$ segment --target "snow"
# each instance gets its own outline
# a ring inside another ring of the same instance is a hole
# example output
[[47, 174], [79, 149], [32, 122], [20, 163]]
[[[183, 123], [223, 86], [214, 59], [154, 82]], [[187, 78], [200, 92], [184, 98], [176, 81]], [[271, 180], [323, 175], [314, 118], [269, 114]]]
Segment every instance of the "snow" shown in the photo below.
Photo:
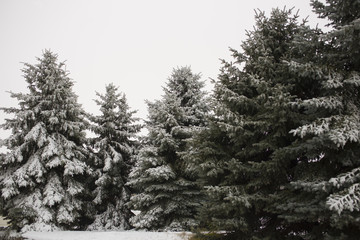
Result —
[[26, 232], [22, 236], [30, 240], [71, 240], [75, 239], [80, 240], [133, 240], [188, 240], [192, 233], [176, 232], [156, 232], [134, 231], [110, 232], [81, 231], [55, 231], [53, 232]]

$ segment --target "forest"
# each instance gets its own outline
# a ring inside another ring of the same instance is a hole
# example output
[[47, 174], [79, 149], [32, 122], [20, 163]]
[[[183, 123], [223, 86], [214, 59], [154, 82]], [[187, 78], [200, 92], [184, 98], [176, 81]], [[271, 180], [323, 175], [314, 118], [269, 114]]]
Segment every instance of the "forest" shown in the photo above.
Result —
[[[20, 232], [65, 230], [102, 231], [144, 230], [151, 231], [193, 231], [195, 239], [357, 239], [360, 233], [360, 0], [312, 0], [311, 5], [320, 18], [327, 19], [329, 31], [311, 27], [305, 20], [301, 21], [294, 9], [273, 9], [269, 17], [260, 11], [256, 12], [254, 29], [248, 31], [240, 50], [231, 49], [232, 62], [223, 60], [212, 92], [208, 95], [204, 90], [204, 80], [188, 66], [174, 68], [163, 89], [163, 95], [156, 101], [147, 101], [148, 117], [143, 123], [136, 118], [123, 92], [113, 84], [106, 85], [103, 93], [97, 92], [95, 101], [100, 111], [98, 115], [86, 112], [78, 102], [76, 93], [72, 89], [74, 82], [70, 77], [64, 62], [58, 61], [58, 55], [46, 49], [35, 65], [25, 63], [22, 73], [29, 92], [10, 94], [19, 103], [17, 108], [4, 107], [0, 109], [10, 116], [0, 128], [11, 131], [10, 136], [0, 142], [8, 150], [0, 155], [0, 213], [10, 221], [10, 228]], [[146, 135], [138, 134], [146, 128]]]

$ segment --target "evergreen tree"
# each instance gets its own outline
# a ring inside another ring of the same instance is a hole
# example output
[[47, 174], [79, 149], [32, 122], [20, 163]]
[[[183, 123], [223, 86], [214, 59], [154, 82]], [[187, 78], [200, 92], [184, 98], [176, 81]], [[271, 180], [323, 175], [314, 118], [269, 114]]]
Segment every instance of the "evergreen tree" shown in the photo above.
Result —
[[69, 77], [64, 63], [58, 63], [57, 55], [45, 50], [42, 57], [37, 59], [38, 63], [34, 65], [26, 64], [23, 73], [29, 89], [29, 93], [11, 93], [11, 96], [19, 101], [19, 108], [1, 108], [5, 112], [13, 115], [13, 119], [7, 119], [1, 128], [13, 131], [11, 136], [4, 140], [3, 144], [9, 151], [1, 160], [1, 196], [5, 204], [3, 214], [11, 220], [12, 227], [22, 231], [33, 230], [78, 229], [85, 225], [87, 203], [85, 199], [88, 195], [84, 183], [90, 172], [86, 162], [88, 152], [84, 149], [86, 123], [83, 110], [77, 102], [77, 97], [72, 90], [73, 82]]
[[136, 140], [136, 135], [140, 130], [140, 125], [135, 123], [136, 119], [133, 117], [134, 111], [130, 111], [126, 99], [125, 94], [118, 93], [118, 88], [111, 84], [106, 86], [106, 91], [105, 95], [97, 94], [100, 99], [95, 102], [100, 106], [101, 116], [90, 116], [90, 120], [95, 124], [90, 128], [97, 136], [91, 140], [92, 145], [95, 152], [94, 170], [96, 177], [95, 185], [96, 185], [94, 202], [97, 207], [97, 214], [94, 222], [87, 228], [90, 230], [122, 230], [130, 228], [129, 219], [132, 215], [131, 211], [126, 205], [130, 198], [130, 192], [126, 184], [129, 172], [133, 162], [133, 155], [138, 144]]
[[303, 90], [290, 77], [286, 62], [298, 53], [293, 48], [293, 41], [307, 29], [305, 23], [299, 24], [297, 15], [293, 15], [291, 10], [285, 10], [274, 9], [270, 17], [266, 17], [263, 12], [256, 12], [256, 28], [248, 33], [248, 38], [242, 45], [242, 53], [232, 49], [234, 63], [223, 62], [223, 66], [214, 90], [214, 102], [215, 115], [208, 127], [197, 136], [192, 143], [192, 152], [193, 158], [199, 165], [202, 183], [205, 187], [209, 199], [204, 205], [201, 217], [206, 227], [216, 230], [226, 230], [235, 239], [280, 239], [281, 235], [289, 234], [289, 226], [270, 208], [276, 203], [278, 194], [288, 183], [295, 163], [274, 157], [277, 151], [291, 144], [294, 138], [289, 131], [300, 124], [297, 111], [292, 111], [290, 103], [293, 98]]
[[154, 230], [188, 230], [197, 224], [194, 218], [199, 202], [199, 188], [193, 178], [193, 168], [184, 160], [183, 153], [186, 149], [186, 142], [193, 136], [194, 132], [206, 124], [205, 118], [208, 110], [202, 89], [205, 84], [199, 80], [201, 76], [192, 73], [190, 67], [183, 67], [174, 70], [165, 87], [163, 98], [154, 102], [148, 102], [149, 119], [146, 123], [148, 133], [143, 142], [143, 147], [138, 154], [136, 164], [130, 175], [130, 185], [138, 192], [131, 199], [131, 204], [134, 209], [141, 211], [139, 215], [132, 218], [132, 223], [136, 228]]
[[319, 1], [312, 1], [315, 10], [320, 16], [329, 20], [333, 28], [329, 32], [305, 39], [299, 39], [296, 45], [298, 49], [304, 53], [302, 58], [294, 59], [288, 64], [293, 76], [304, 88], [304, 93], [293, 101], [292, 105], [302, 113], [302, 124], [290, 132], [298, 138], [291, 146], [284, 150], [282, 157], [297, 162], [291, 185], [287, 187], [279, 200], [278, 211], [286, 220], [299, 227], [293, 231], [304, 239], [357, 239], [360, 233], [360, 190], [359, 186], [360, 172], [360, 147], [359, 143], [360, 135], [359, 95], [360, 79], [360, 60], [359, 56], [360, 48], [360, 1], [344, 0], [333, 1], [327, 0], [325, 4]]

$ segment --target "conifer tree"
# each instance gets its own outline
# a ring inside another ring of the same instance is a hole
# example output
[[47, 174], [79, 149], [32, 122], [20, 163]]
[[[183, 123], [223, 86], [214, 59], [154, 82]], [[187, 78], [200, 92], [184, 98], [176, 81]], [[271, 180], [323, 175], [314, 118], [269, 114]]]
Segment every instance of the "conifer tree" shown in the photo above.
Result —
[[5, 204], [3, 212], [11, 221], [12, 227], [24, 231], [33, 230], [80, 229], [85, 223], [87, 202], [83, 200], [89, 195], [84, 183], [90, 172], [86, 162], [88, 152], [84, 149], [86, 123], [83, 110], [77, 102], [77, 97], [72, 90], [73, 82], [69, 77], [64, 63], [59, 63], [56, 54], [46, 50], [41, 58], [37, 58], [38, 63], [34, 65], [26, 64], [23, 73], [29, 89], [29, 93], [11, 93], [11, 97], [18, 100], [19, 108], [2, 108], [6, 113], [13, 114], [13, 118], [7, 119], [1, 128], [13, 131], [11, 136], [4, 140], [3, 144], [9, 151], [1, 160], [1, 196]]
[[295, 95], [303, 90], [295, 85], [289, 74], [288, 67], [285, 61], [297, 54], [293, 49], [292, 44], [297, 35], [302, 33], [306, 28], [305, 23], [299, 24], [297, 14], [293, 15], [291, 10], [274, 9], [269, 18], [262, 12], [257, 12], [255, 29], [247, 33], [249, 38], [242, 44], [242, 53], [232, 49], [234, 64], [223, 61], [223, 65], [214, 89], [214, 104], [215, 116], [209, 123], [209, 127], [200, 133], [192, 142], [192, 151], [193, 159], [198, 162], [201, 173], [201, 180], [209, 197], [201, 213], [201, 218], [207, 228], [218, 230], [225, 230], [236, 239], [278, 239], [282, 234], [287, 234], [289, 227], [270, 207], [277, 201], [277, 194], [289, 181], [289, 177], [293, 168], [293, 163], [274, 158], [274, 154], [279, 150], [291, 144], [295, 138], [288, 133], [293, 127], [299, 125], [298, 113], [292, 110], [289, 104]]
[[284, 150], [281, 158], [286, 158], [298, 162], [292, 178], [292, 184], [284, 190], [277, 207], [279, 213], [288, 221], [299, 227], [293, 231], [304, 239], [355, 239], [359, 237], [360, 222], [360, 190], [359, 186], [360, 172], [360, 147], [359, 143], [360, 135], [359, 95], [360, 79], [360, 60], [359, 56], [360, 48], [360, 2], [350, 0], [340, 0], [332, 1], [328, 0], [324, 3], [317, 1], [312, 1], [315, 11], [322, 17], [328, 19], [332, 28], [329, 32], [305, 39], [299, 39], [296, 45], [299, 51], [303, 51], [303, 57], [289, 62], [289, 67], [293, 76], [304, 88], [303, 94], [293, 101], [292, 105], [302, 113], [302, 124], [290, 132], [298, 138], [290, 147]]
[[126, 205], [130, 198], [130, 192], [126, 183], [128, 179], [128, 175], [133, 162], [133, 156], [138, 145], [136, 139], [136, 135], [140, 130], [140, 125], [135, 123], [137, 119], [133, 117], [134, 111], [130, 111], [125, 94], [118, 93], [118, 88], [112, 84], [106, 85], [106, 93], [103, 95], [96, 93], [100, 99], [95, 102], [100, 106], [101, 116], [90, 116], [90, 120], [94, 123], [91, 127], [92, 130], [97, 136], [91, 140], [92, 145], [95, 152], [94, 171], [96, 177], [95, 184], [96, 185], [94, 202], [97, 208], [97, 213], [94, 222], [87, 228], [90, 230], [125, 230], [130, 228], [129, 219], [132, 215], [131, 211]]
[[193, 170], [183, 157], [187, 142], [197, 130], [206, 124], [206, 114], [208, 109], [203, 90], [204, 83], [200, 79], [200, 75], [192, 73], [190, 67], [183, 67], [174, 70], [166, 85], [162, 99], [154, 102], [148, 102], [149, 119], [146, 123], [148, 133], [143, 142], [143, 146], [138, 155], [136, 164], [130, 175], [130, 185], [138, 192], [131, 199], [131, 204], [134, 209], [141, 211], [139, 215], [132, 218], [132, 224], [138, 229], [161, 230], [189, 230], [197, 224], [194, 218], [199, 204], [199, 188], [193, 178]]

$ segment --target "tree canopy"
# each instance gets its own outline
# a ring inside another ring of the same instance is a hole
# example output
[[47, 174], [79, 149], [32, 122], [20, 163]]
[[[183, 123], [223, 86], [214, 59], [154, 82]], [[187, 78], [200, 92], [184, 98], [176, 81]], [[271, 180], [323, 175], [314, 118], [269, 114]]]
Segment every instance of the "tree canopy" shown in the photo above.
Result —
[[68, 76], [64, 63], [59, 63], [56, 54], [46, 50], [35, 65], [25, 64], [24, 77], [28, 85], [29, 93], [11, 93], [11, 97], [18, 100], [19, 108], [2, 108], [4, 112], [14, 114], [13, 119], [7, 119], [1, 128], [13, 131], [11, 136], [4, 140], [3, 144], [9, 151], [1, 160], [1, 195], [5, 203], [3, 212], [11, 221], [13, 227], [24, 230], [55, 229], [77, 229], [84, 226], [86, 217], [86, 196], [89, 196], [83, 182], [91, 172], [86, 162], [88, 153], [83, 146], [85, 142], [85, 130], [88, 124], [84, 119], [84, 112], [77, 102], [77, 97], [72, 90], [73, 83]]

